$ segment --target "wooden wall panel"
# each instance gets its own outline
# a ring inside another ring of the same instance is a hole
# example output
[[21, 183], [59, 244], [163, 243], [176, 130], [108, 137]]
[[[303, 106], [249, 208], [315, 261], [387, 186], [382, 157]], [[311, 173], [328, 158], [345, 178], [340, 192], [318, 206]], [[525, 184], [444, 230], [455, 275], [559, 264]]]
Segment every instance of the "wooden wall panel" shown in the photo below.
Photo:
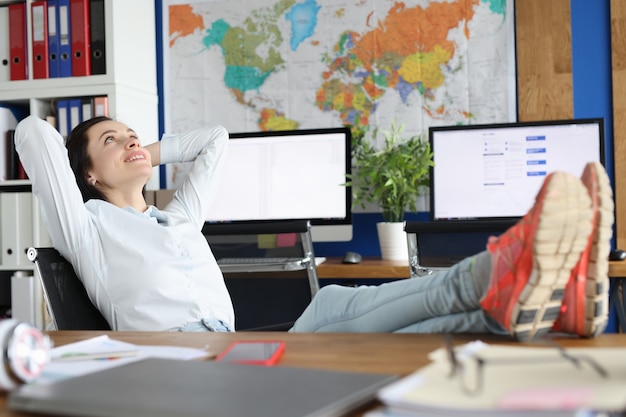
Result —
[[572, 76], [570, 0], [516, 0], [516, 34], [518, 97], [518, 121], [549, 120], [573, 118], [573, 83]]
[[614, 156], [616, 216], [616, 244], [618, 248], [626, 249], [626, 2], [622, 0], [611, 0], [610, 4], [611, 18], [612, 64], [613, 102]]
[[[519, 121], [560, 119], [573, 117], [573, 85], [571, 55], [571, 33], [570, 0], [516, 0], [516, 24], [518, 99]], [[626, 248], [626, 0], [610, 0], [612, 53], [614, 180], [616, 211], [616, 244], [618, 248]]]

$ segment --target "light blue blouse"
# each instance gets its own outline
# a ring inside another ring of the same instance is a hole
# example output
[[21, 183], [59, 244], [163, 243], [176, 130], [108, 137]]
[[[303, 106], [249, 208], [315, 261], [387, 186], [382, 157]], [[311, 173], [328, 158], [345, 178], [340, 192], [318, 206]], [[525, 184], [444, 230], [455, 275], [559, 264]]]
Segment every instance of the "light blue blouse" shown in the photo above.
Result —
[[173, 200], [161, 211], [151, 205], [143, 214], [131, 208], [120, 208], [101, 200], [91, 200], [84, 204], [71, 169], [62, 137], [50, 124], [34, 116], [29, 116], [17, 125], [15, 139], [16, 148], [42, 207], [44, 221], [55, 248], [73, 264], [94, 304], [99, 308], [114, 330], [162, 331], [180, 328], [203, 319], [221, 320], [234, 329], [234, 311], [222, 274], [201, 229], [218, 180], [218, 173], [228, 141], [228, 132], [221, 126], [196, 130], [180, 135], [164, 135], [160, 143], [161, 163], [193, 162], [186, 180], [174, 195]]

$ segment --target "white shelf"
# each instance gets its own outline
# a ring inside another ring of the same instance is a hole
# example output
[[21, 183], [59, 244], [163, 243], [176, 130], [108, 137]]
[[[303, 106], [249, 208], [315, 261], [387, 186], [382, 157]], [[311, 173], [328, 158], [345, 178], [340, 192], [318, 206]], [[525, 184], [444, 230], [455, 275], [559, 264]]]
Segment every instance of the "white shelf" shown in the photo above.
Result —
[[1, 189], [7, 187], [20, 186], [31, 185], [31, 184], [30, 180], [4, 180], [0, 181], [0, 192], [2, 190]]
[[123, 89], [141, 94], [155, 95], [156, 88], [151, 91], [137, 88], [137, 86], [111, 82], [115, 79], [107, 75], [95, 75], [91, 76], [67, 77], [45, 79], [23, 80], [0, 82], [0, 101], [4, 102], [9, 101], [18, 101], [30, 98], [42, 98], [65, 97], [79, 95], [87, 95], [102, 94], [112, 89]]
[[34, 266], [25, 265], [13, 266], [9, 265], [9, 266], [0, 265], [0, 272], [3, 271], [7, 271], [11, 272], [18, 271], [34, 271]]
[[[81, 88], [110, 85], [122, 86], [149, 94], [156, 94], [157, 84], [156, 70], [155, 5], [153, 0], [105, 0], [105, 41], [106, 75], [75, 77], [65, 77], [49, 79], [33, 79], [32, 60], [31, 4], [35, 0], [26, 0], [27, 8], [27, 35], [29, 80], [0, 82], [0, 93], [1, 101], [18, 97], [54, 97], [46, 89], [71, 88]], [[12, 2], [0, 0], [0, 4], [8, 4]]]

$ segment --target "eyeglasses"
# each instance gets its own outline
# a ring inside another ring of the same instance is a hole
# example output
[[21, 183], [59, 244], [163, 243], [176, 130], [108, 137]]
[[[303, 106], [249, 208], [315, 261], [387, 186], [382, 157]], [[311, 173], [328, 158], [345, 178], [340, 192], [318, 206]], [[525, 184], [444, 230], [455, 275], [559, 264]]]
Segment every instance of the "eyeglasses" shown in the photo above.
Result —
[[[461, 389], [466, 395], [477, 395], [482, 392], [484, 383], [484, 367], [487, 365], [519, 365], [543, 363], [552, 363], [560, 358], [567, 361], [577, 368], [583, 370], [584, 363], [601, 377], [607, 379], [609, 375], [606, 369], [602, 366], [593, 358], [587, 355], [581, 354], [573, 355], [565, 349], [557, 344], [546, 340], [550, 347], [555, 349], [560, 354], [557, 356], [545, 356], [521, 357], [491, 358], [488, 360], [474, 353], [464, 361], [459, 360], [453, 344], [451, 335], [447, 334], [444, 337], [444, 345], [451, 368], [449, 378], [458, 378]], [[474, 374], [475, 376], [473, 381], [466, 367], [470, 360], [475, 364], [476, 368]]]

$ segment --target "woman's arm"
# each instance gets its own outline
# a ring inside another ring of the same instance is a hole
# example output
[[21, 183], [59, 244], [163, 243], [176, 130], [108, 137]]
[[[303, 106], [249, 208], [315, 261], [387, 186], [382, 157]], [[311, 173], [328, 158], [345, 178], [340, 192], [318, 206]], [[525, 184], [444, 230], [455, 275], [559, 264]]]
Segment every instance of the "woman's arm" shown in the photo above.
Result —
[[54, 246], [63, 255], [67, 257], [69, 253], [75, 252], [89, 237], [91, 226], [90, 217], [85, 207], [73, 173], [70, 167], [66, 149], [61, 135], [47, 122], [35, 116], [29, 116], [18, 124], [15, 135], [15, 145], [21, 161], [32, 184], [32, 190], [39, 200], [45, 224]]
[[151, 154], [151, 158], [152, 166], [154, 167], [160, 165], [160, 141], [159, 143], [158, 141], [153, 143], [146, 146], [145, 147], [150, 153]]
[[222, 126], [210, 127], [212, 128], [199, 129], [179, 135], [164, 135], [160, 142], [159, 159], [162, 164], [174, 162], [194, 162], [184, 182], [175, 193], [172, 201], [165, 209], [182, 213], [200, 229], [203, 225], [207, 215], [209, 207], [216, 191], [228, 141], [228, 132]]

